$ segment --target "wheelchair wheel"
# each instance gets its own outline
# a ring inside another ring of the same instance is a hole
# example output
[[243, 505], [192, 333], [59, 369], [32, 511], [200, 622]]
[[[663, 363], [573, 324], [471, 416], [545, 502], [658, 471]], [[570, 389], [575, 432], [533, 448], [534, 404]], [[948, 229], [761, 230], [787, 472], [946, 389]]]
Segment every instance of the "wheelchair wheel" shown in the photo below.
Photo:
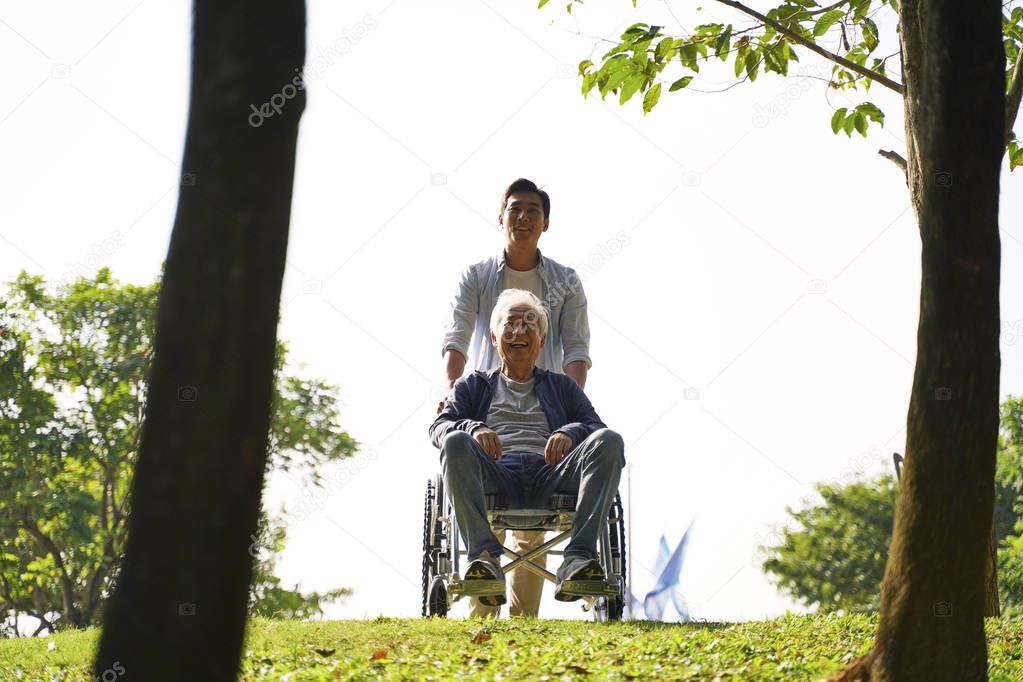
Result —
[[612, 571], [619, 574], [619, 595], [611, 597], [602, 597], [598, 599], [594, 609], [594, 618], [598, 621], [620, 621], [623, 617], [626, 594], [627, 576], [627, 565], [624, 516], [620, 495], [616, 494], [608, 520], [609, 526], [610, 554], [609, 561], [606, 562]]
[[447, 587], [439, 573], [445, 538], [443, 524], [440, 520], [442, 504], [444, 500], [443, 479], [439, 476], [427, 483], [425, 498], [422, 567], [422, 617], [434, 615], [445, 617], [447, 613]]

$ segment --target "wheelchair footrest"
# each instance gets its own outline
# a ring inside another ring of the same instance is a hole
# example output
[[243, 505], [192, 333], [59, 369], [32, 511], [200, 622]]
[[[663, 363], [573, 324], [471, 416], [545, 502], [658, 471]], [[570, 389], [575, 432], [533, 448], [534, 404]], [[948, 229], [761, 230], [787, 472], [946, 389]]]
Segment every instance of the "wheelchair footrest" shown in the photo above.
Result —
[[463, 595], [476, 597], [485, 596], [505, 595], [505, 582], [496, 580], [485, 580], [476, 579], [472, 580], [464, 580], [451, 582], [450, 591], [459, 593]]
[[594, 580], [566, 580], [562, 582], [561, 592], [568, 595], [579, 596], [617, 596], [619, 593], [618, 587], [614, 584], [606, 581]]

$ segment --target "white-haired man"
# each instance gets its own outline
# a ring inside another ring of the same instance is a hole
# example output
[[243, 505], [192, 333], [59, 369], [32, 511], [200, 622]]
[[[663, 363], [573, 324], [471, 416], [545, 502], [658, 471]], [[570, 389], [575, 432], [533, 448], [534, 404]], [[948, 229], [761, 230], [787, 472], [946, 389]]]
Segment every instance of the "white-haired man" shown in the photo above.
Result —
[[[590, 366], [587, 300], [576, 271], [542, 255], [537, 247], [540, 236], [549, 228], [550, 196], [529, 180], [520, 177], [503, 191], [498, 221], [505, 234], [505, 246], [500, 254], [471, 266], [463, 272], [451, 306], [451, 316], [442, 346], [449, 390], [468, 367], [488, 372], [501, 366], [500, 356], [491, 341], [488, 327], [496, 300], [503, 290], [515, 288], [530, 291], [544, 303], [552, 321], [546, 343], [537, 359], [539, 368], [567, 374], [583, 389]], [[537, 616], [544, 580], [525, 568], [515, 568], [510, 573], [510, 615]], [[523, 554], [541, 545], [545, 539], [543, 531], [512, 531], [510, 549]], [[499, 608], [483, 605], [474, 598], [470, 610], [472, 616], [498, 616]], [[543, 567], [547, 558], [544, 553], [534, 561]], [[500, 531], [500, 540], [504, 542], [504, 531]]]
[[469, 553], [465, 579], [485, 581], [476, 591], [482, 604], [496, 608], [506, 601], [504, 576], [498, 561], [504, 548], [490, 527], [486, 514], [485, 493], [501, 493], [514, 508], [542, 506], [554, 492], [578, 495], [571, 537], [557, 575], [554, 598], [564, 601], [578, 600], [577, 581], [597, 581], [606, 578], [595, 553], [600, 530], [606, 523], [625, 459], [622, 438], [603, 424], [582, 389], [568, 376], [538, 368], [536, 362], [548, 336], [547, 314], [539, 299], [529, 292], [513, 289], [502, 292], [491, 316], [490, 337], [501, 359], [501, 369], [475, 372], [458, 380], [430, 431], [431, 440], [440, 450], [440, 462], [445, 484]]

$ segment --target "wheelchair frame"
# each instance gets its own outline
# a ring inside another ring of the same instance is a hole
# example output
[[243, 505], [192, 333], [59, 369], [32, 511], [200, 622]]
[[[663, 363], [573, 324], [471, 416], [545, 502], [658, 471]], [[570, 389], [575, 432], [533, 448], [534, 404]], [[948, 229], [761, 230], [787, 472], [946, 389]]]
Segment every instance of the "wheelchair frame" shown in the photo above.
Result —
[[[422, 569], [422, 616], [445, 617], [453, 603], [463, 596], [471, 596], [460, 574], [460, 559], [467, 558], [467, 549], [460, 546], [461, 539], [453, 509], [445, 495], [443, 477], [438, 473], [426, 486], [424, 518]], [[500, 566], [505, 573], [516, 567], [525, 568], [551, 582], [555, 582], [555, 575], [532, 561], [538, 554], [563, 555], [563, 551], [552, 548], [570, 538], [575, 513], [576, 495], [553, 495], [551, 509], [509, 510], [501, 507], [499, 496], [487, 495], [488, 519], [494, 529], [525, 530], [546, 530], [557, 534], [540, 546], [522, 555], [504, 546], [504, 550], [513, 560]], [[598, 545], [598, 557], [607, 577], [600, 593], [581, 597], [583, 611], [592, 611], [596, 621], [617, 621], [622, 619], [624, 611], [627, 569], [624, 516], [620, 495], [616, 494], [609, 513], [607, 526], [602, 530]]]

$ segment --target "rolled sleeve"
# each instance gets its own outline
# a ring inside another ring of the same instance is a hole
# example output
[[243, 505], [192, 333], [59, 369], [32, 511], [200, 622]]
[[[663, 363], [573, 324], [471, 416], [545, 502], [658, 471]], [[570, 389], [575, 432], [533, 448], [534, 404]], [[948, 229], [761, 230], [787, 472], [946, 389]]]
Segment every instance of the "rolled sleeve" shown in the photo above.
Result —
[[574, 271], [570, 271], [571, 275], [578, 283], [564, 300], [560, 320], [560, 328], [562, 344], [564, 353], [563, 362], [564, 366], [577, 361], [584, 361], [588, 369], [592, 367], [589, 351], [590, 332], [588, 321], [587, 299], [581, 283], [575, 275]]
[[445, 332], [441, 349], [442, 356], [448, 349], [455, 349], [468, 359], [469, 347], [479, 309], [479, 295], [478, 278], [474, 267], [469, 267], [464, 270], [461, 276], [455, 293], [452, 299], [448, 324]]

